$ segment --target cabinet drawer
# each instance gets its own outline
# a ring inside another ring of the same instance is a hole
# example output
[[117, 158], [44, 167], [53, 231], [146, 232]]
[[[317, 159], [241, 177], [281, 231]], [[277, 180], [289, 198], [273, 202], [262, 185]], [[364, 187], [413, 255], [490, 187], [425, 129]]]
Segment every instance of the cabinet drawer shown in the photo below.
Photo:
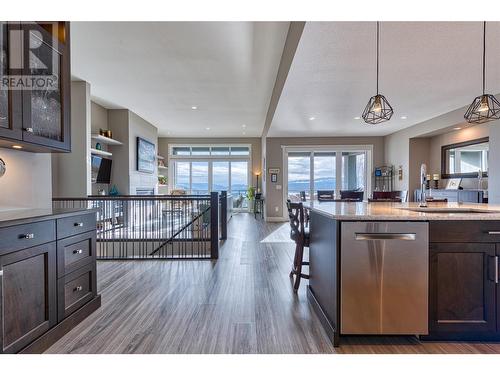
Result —
[[96, 237], [96, 232], [92, 231], [75, 236], [66, 238], [58, 241], [57, 246], [58, 277], [61, 277], [78, 269], [85, 265], [95, 261]]
[[490, 221], [478, 220], [476, 221], [431, 221], [429, 227], [431, 243], [466, 243], [470, 242], [491, 243], [500, 243], [500, 221]]
[[2, 239], [0, 242], [0, 255], [50, 242], [55, 241], [56, 237], [55, 220], [50, 220], [48, 221], [44, 221], [7, 227], [0, 229], [0, 238]]
[[77, 310], [93, 298], [96, 294], [96, 273], [95, 264], [91, 263], [81, 268], [74, 272], [63, 277], [58, 280], [58, 321], [61, 321], [68, 316]]
[[95, 212], [91, 212], [93, 213], [89, 213], [58, 219], [57, 222], [57, 235], [58, 239], [72, 236], [86, 232], [91, 231], [96, 229], [96, 216]]

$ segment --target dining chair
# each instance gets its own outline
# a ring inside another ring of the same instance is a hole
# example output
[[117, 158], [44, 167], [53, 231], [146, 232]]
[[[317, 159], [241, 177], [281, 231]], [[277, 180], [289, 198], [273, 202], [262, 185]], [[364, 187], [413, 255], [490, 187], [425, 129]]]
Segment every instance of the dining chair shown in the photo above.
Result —
[[342, 200], [361, 201], [363, 201], [364, 193], [363, 191], [344, 190], [343, 192], [341, 189], [340, 194], [341, 201]]
[[317, 193], [317, 200], [320, 201], [334, 201], [335, 199], [335, 191], [333, 190], [318, 190]]

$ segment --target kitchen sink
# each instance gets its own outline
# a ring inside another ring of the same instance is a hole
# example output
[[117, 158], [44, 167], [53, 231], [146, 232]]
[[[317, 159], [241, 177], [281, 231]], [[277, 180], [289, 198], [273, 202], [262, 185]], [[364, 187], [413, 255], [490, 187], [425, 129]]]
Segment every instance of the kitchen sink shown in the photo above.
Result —
[[477, 214], [485, 214], [492, 213], [490, 214], [500, 213], [500, 210], [493, 210], [477, 208], [457, 207], [413, 207], [409, 208], [400, 208], [404, 210], [416, 212], [431, 213], [456, 213]]

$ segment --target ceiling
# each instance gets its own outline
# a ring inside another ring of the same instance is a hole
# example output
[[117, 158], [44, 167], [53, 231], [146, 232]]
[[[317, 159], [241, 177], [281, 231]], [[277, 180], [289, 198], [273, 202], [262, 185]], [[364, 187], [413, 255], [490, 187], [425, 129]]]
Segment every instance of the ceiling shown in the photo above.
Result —
[[159, 136], [182, 137], [261, 137], [267, 111], [289, 25], [289, 22], [71, 22], [71, 60], [73, 77], [90, 82], [92, 99], [107, 108], [127, 108], [159, 128]]
[[[366, 136], [385, 135], [470, 104], [474, 97], [481, 94], [482, 22], [383, 22], [380, 26], [380, 92], [385, 95], [395, 110], [392, 121], [377, 125], [368, 125], [353, 117], [360, 116], [370, 96], [375, 94], [375, 45], [376, 22], [307, 22], [305, 27], [269, 131], [268, 136]], [[495, 94], [500, 93], [500, 22], [487, 22], [487, 92]], [[407, 115], [406, 121], [400, 118]]]

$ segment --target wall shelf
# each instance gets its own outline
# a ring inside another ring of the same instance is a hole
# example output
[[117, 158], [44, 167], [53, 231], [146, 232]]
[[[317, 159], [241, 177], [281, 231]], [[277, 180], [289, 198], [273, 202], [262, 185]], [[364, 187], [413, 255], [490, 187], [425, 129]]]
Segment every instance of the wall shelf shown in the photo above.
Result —
[[93, 134], [92, 133], [91, 138], [101, 143], [111, 145], [123, 145], [123, 143], [114, 139], [97, 134]]
[[96, 150], [98, 149], [91, 148], [91, 154], [102, 156], [112, 156], [112, 153], [110, 152], [105, 151], [101, 150]]

